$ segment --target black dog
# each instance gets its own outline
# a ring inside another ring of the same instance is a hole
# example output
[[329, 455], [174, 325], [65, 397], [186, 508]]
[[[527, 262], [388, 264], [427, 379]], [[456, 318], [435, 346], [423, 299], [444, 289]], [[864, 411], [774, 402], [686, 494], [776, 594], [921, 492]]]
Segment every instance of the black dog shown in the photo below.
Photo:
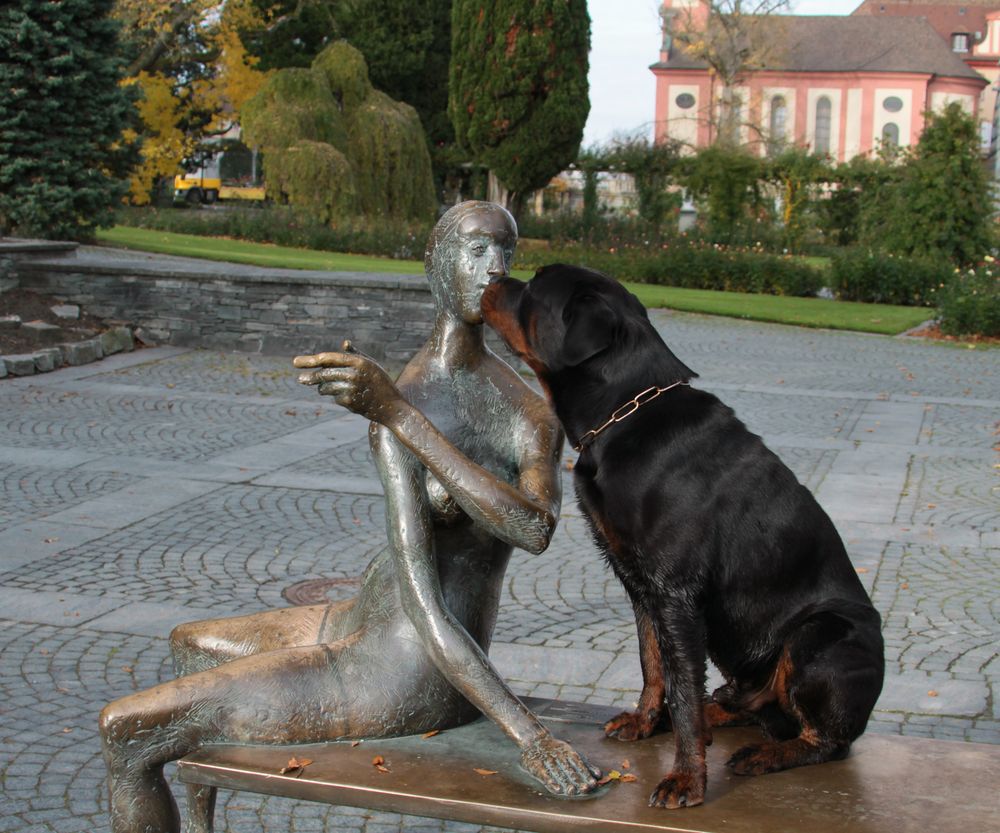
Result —
[[[599, 544], [629, 595], [636, 615], [644, 683], [638, 711], [622, 713], [605, 726], [606, 735], [628, 741], [649, 736], [659, 724], [672, 725], [676, 738], [675, 764], [650, 797], [650, 805], [674, 808], [703, 803], [706, 777], [705, 750], [713, 727], [754, 721], [763, 727], [766, 741], [737, 751], [728, 762], [734, 773], [752, 775], [843, 758], [864, 728], [881, 690], [884, 666], [880, 619], [861, 584], [830, 519], [790, 471], [717, 397], [688, 385], [695, 376], [663, 343], [638, 300], [612, 279], [587, 269], [555, 264], [544, 268], [527, 284], [506, 277], [489, 284], [482, 303], [485, 320], [537, 374], [580, 457], [574, 469], [577, 494]], [[707, 703], [704, 695], [706, 652], [728, 680]]]

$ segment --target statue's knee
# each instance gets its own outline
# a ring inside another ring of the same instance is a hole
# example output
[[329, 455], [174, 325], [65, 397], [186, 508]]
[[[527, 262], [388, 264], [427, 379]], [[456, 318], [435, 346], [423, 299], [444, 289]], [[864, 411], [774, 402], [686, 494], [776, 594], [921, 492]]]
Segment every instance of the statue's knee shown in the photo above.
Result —
[[196, 643], [196, 637], [197, 631], [192, 627], [192, 623], [183, 623], [174, 627], [171, 631], [169, 637], [169, 645], [172, 652], [175, 656], [180, 652], [181, 653], [192, 650]]
[[127, 697], [112, 701], [102, 709], [99, 716], [99, 730], [106, 748], [128, 740], [134, 732], [135, 719], [134, 712], [129, 706]]
[[185, 623], [175, 627], [170, 633], [169, 642], [175, 672], [178, 676], [182, 676], [211, 667], [217, 663], [209, 661], [210, 654], [202, 643], [203, 631], [197, 627], [198, 623]]

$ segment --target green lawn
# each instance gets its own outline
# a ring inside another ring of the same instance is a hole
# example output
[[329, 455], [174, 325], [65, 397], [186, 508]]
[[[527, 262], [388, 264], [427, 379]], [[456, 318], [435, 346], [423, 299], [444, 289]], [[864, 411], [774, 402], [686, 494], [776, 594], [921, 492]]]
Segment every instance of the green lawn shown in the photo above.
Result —
[[231, 239], [176, 233], [115, 225], [112, 229], [97, 231], [98, 242], [106, 245], [172, 255], [202, 258], [211, 260], [295, 269], [423, 274], [423, 262], [397, 259], [292, 248]]
[[[932, 316], [932, 312], [925, 308], [867, 304], [816, 299], [744, 294], [630, 283], [624, 283], [648, 307], [665, 307], [686, 311], [803, 326], [850, 330], [894, 335], [911, 328]], [[322, 270], [419, 274], [423, 272], [423, 262], [282, 247], [222, 238], [214, 238], [120, 226], [98, 232], [98, 241], [106, 245], [167, 254], [274, 267]], [[531, 271], [513, 270], [516, 277], [530, 277]]]
[[894, 335], [912, 328], [933, 316], [933, 309], [805, 298], [723, 292], [631, 283], [625, 282], [626, 286], [649, 308], [666, 307], [678, 310], [811, 327], [838, 329]]

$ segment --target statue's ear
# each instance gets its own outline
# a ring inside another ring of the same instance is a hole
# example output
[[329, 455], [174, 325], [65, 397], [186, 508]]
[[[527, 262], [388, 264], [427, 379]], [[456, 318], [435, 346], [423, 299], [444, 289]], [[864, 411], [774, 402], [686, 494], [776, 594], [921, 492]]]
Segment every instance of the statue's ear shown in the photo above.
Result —
[[566, 326], [563, 349], [563, 358], [567, 366], [575, 366], [599, 353], [611, 345], [618, 320], [618, 314], [601, 296], [587, 293], [574, 297], [564, 310], [563, 319]]

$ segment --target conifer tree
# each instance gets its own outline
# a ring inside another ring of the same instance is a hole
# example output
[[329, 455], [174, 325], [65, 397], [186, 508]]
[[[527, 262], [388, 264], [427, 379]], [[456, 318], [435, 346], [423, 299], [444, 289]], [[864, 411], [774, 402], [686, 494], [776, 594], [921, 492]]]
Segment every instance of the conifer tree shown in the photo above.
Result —
[[120, 63], [116, 55], [116, 25], [108, 17], [112, 0], [9, 0], [0, 7], [0, 153], [0, 234], [68, 239], [88, 239], [96, 228], [112, 224], [112, 212], [127, 188], [125, 178], [136, 159], [135, 149], [122, 135], [136, 115], [128, 94], [120, 85]]
[[481, 164], [489, 168], [506, 191], [504, 202], [516, 212], [527, 192], [545, 186], [549, 180], [576, 158], [589, 109], [588, 82], [590, 23], [585, 0], [454, 0], [452, 7], [452, 49], [449, 90], [449, 114], [456, 131], [456, 140]]

